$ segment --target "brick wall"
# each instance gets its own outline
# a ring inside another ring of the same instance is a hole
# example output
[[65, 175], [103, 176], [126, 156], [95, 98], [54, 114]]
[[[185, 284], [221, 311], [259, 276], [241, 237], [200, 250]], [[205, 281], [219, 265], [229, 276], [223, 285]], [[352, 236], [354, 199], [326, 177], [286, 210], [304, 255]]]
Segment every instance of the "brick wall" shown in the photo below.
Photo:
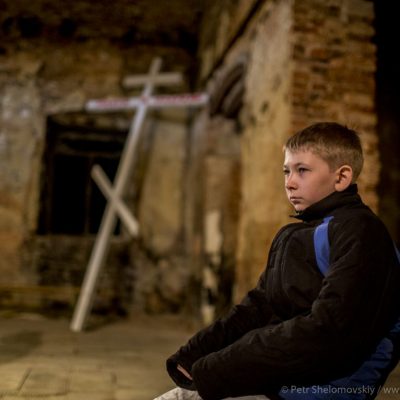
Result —
[[366, 202], [376, 210], [377, 206], [376, 186], [378, 182], [380, 165], [377, 144], [376, 126], [377, 120], [374, 103], [375, 89], [376, 47], [373, 43], [374, 30], [373, 25], [374, 11], [372, 2], [363, 0], [341, 1], [306, 0], [294, 2], [293, 51], [292, 121], [294, 131], [317, 121], [330, 120], [343, 123], [355, 129], [360, 133], [365, 155], [365, 167], [359, 181], [361, 191]]

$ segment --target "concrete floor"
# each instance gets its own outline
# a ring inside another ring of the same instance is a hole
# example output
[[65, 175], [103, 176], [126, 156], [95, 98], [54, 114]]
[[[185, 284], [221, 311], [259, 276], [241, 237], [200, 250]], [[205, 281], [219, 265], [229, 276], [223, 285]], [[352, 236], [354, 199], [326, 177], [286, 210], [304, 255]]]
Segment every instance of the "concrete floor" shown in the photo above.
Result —
[[[164, 369], [166, 357], [171, 354], [190, 337], [195, 328], [175, 317], [153, 317], [138, 315], [127, 320], [110, 323], [82, 333], [74, 333], [69, 330], [69, 321], [48, 319], [35, 315], [21, 315], [10, 318], [0, 317], [0, 399], [6, 400], [29, 399], [42, 400], [150, 400], [174, 386]], [[400, 368], [396, 369], [385, 387], [392, 393], [381, 393], [378, 400], [400, 400]], [[398, 390], [397, 395], [392, 392]]]
[[190, 335], [192, 330], [175, 317], [153, 318], [142, 316], [125, 321], [114, 322], [83, 333], [74, 333], [69, 330], [69, 321], [47, 319], [34, 315], [23, 315], [17, 317], [0, 319], [0, 399], [9, 400], [15, 399], [82, 400], [151, 400], [156, 396], [174, 387], [164, 368], [166, 357], [173, 353]]

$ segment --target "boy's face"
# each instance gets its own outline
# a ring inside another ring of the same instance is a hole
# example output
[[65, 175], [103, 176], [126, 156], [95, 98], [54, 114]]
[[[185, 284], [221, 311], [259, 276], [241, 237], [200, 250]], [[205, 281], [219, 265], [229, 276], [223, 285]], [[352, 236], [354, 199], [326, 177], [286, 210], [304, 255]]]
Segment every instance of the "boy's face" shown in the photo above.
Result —
[[294, 152], [287, 150], [285, 152], [284, 170], [285, 178], [285, 187], [287, 196], [290, 202], [294, 207], [296, 211], [301, 211], [329, 195], [335, 191], [338, 175], [336, 171], [331, 171], [327, 162], [317, 155], [308, 150], [301, 150]]

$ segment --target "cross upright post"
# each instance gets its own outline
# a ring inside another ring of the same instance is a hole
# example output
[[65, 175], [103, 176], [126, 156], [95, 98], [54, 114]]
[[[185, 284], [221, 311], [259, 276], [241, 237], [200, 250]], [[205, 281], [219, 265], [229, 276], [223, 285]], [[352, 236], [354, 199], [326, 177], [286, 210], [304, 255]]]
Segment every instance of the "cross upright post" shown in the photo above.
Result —
[[[109, 248], [111, 236], [115, 228], [117, 219], [117, 208], [122, 209], [117, 203], [110, 200], [107, 204], [88, 264], [81, 290], [74, 312], [70, 327], [72, 331], [78, 332], [82, 330], [92, 305], [94, 292], [100, 271]], [[127, 140], [121, 158], [114, 182], [114, 187], [112, 195], [116, 198], [121, 198], [125, 189], [127, 181], [134, 159], [135, 152], [143, 123], [148, 109], [148, 100], [152, 94], [155, 84], [160, 84], [169, 85], [178, 83], [177, 74], [172, 79], [170, 74], [166, 74], [164, 81], [163, 74], [159, 74], [161, 66], [161, 58], [156, 58], [152, 62], [148, 76], [142, 76], [130, 83], [135, 85], [144, 84], [141, 99], [135, 107], [136, 112], [131, 124]]]

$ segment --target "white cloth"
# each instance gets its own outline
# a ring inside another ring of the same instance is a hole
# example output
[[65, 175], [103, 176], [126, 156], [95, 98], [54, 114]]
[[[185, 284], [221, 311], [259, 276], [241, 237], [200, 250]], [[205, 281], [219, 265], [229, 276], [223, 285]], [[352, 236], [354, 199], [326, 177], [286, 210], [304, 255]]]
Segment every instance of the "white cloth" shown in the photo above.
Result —
[[[155, 400], [203, 400], [196, 391], [190, 391], [182, 388], [176, 387], [178, 388], [173, 389], [154, 399]], [[248, 396], [231, 398], [231, 397], [224, 399], [227, 400], [268, 400], [268, 398], [262, 395], [258, 395], [256, 396]]]

